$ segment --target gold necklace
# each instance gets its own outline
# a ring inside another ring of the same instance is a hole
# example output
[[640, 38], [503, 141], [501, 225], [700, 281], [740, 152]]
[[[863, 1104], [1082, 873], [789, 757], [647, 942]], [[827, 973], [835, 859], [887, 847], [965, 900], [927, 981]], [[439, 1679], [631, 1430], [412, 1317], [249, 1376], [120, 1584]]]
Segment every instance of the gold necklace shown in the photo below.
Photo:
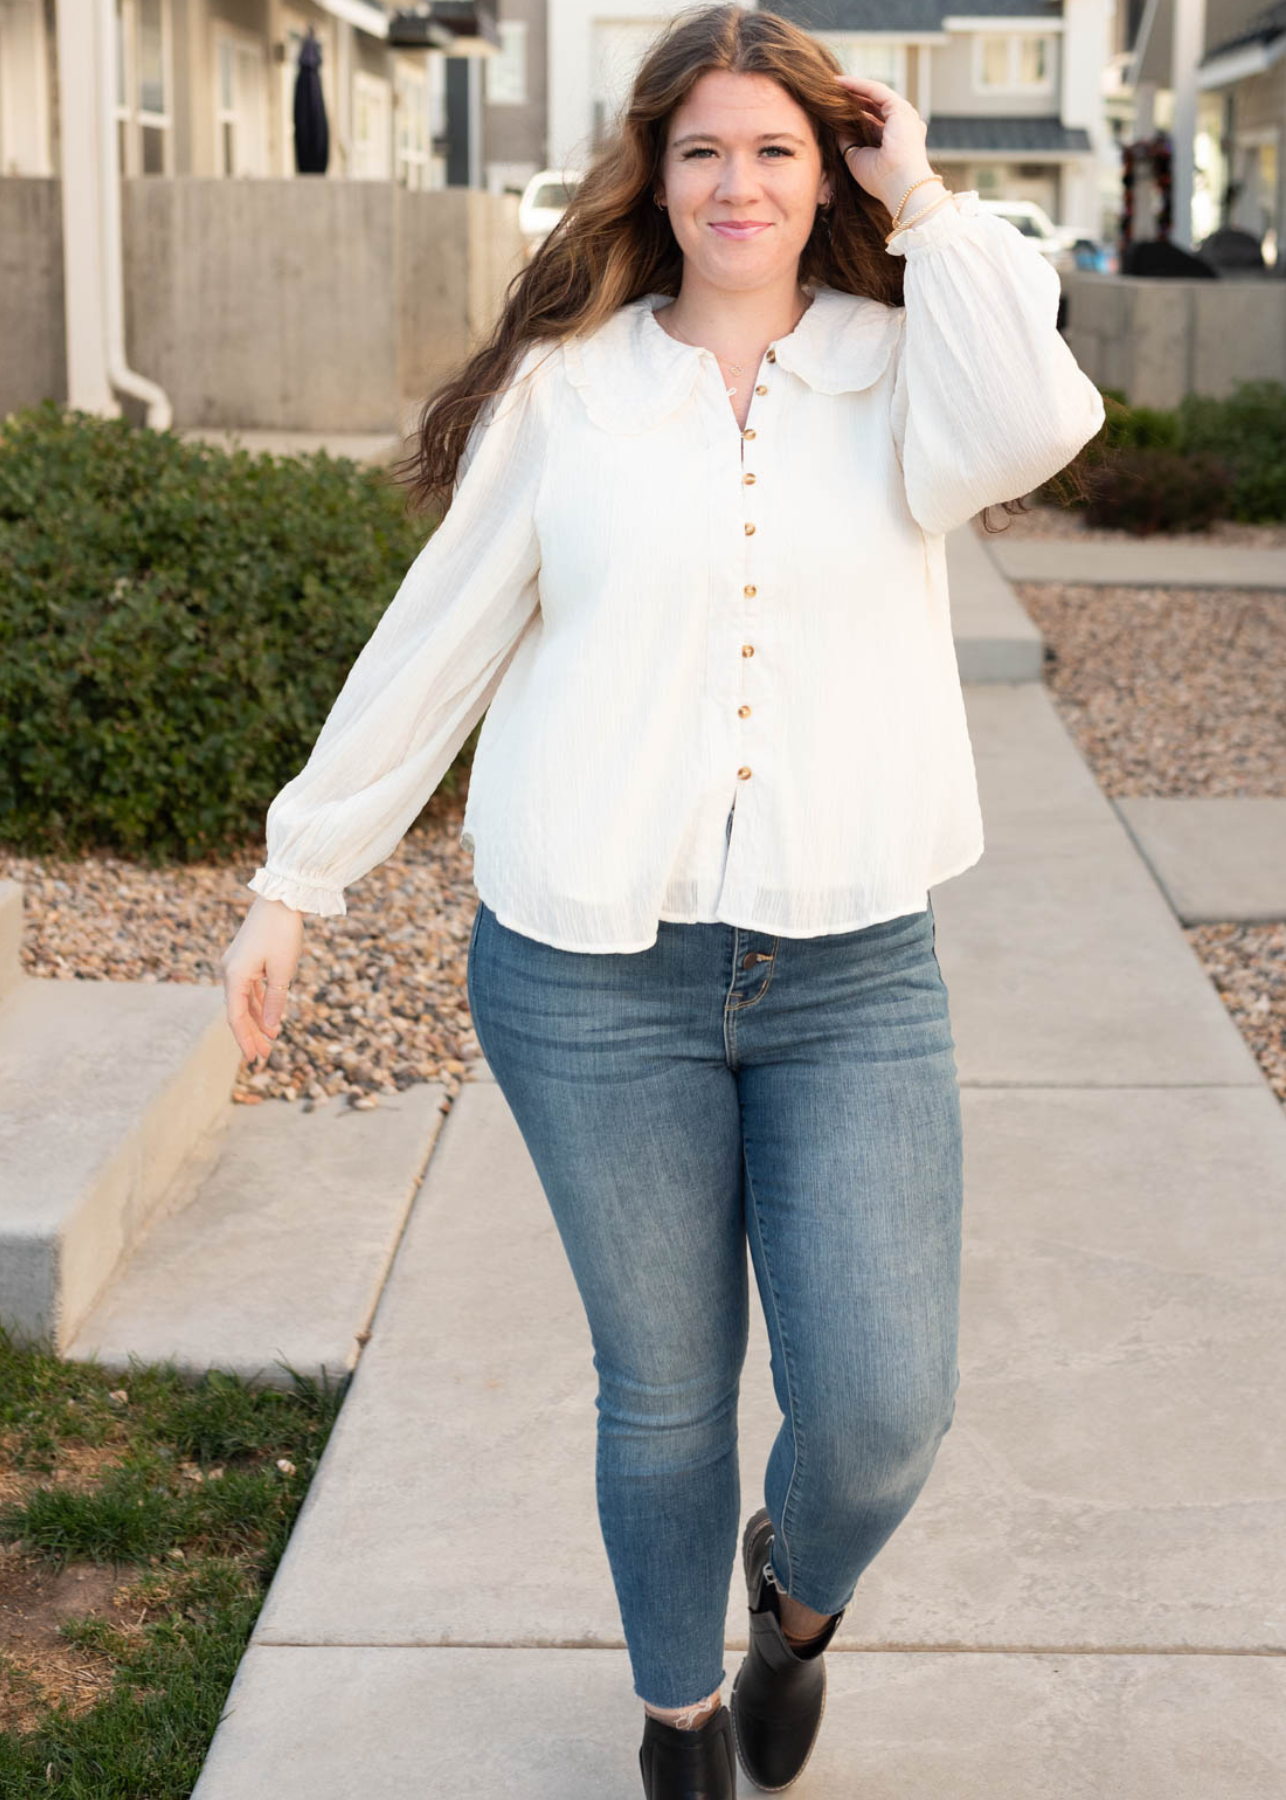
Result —
[[[721, 367], [727, 367], [734, 374], [739, 376], [745, 372], [743, 366], [733, 362], [729, 359], [720, 358], [717, 353], [712, 351]], [[671, 325], [663, 328], [667, 330], [688, 346], [700, 349], [709, 347], [694, 344], [692, 340], [688, 339], [676, 328]], [[790, 329], [793, 332], [811, 304], [811, 300], [805, 304], [795, 319]], [[736, 386], [728, 386], [725, 393], [730, 397], [736, 396], [737, 390]]]

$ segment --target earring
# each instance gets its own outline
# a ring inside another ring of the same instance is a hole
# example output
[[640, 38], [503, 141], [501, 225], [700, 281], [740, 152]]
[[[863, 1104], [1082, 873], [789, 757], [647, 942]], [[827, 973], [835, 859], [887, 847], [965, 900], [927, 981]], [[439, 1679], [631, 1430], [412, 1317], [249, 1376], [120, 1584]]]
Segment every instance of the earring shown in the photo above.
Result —
[[653, 198], [654, 202], [660, 209], [664, 210], [667, 204], [653, 193]]

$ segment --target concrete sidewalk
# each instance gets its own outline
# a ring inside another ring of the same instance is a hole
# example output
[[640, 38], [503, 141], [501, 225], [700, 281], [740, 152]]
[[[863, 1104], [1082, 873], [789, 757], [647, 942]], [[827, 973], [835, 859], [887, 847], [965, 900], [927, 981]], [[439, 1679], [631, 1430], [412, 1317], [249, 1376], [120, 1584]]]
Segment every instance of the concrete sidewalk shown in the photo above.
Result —
[[987, 536], [987, 548], [1007, 580], [1083, 584], [1286, 589], [1286, 549], [1222, 544], [1203, 540], [1199, 535], [1113, 542], [1067, 538], [1007, 538], [1003, 531]]
[[[918, 1504], [864, 1576], [828, 1657], [829, 1697], [820, 1743], [793, 1793], [850, 1800], [1276, 1800], [1286, 1786], [1286, 1116], [1190, 949], [1157, 881], [1035, 679], [996, 680], [992, 671], [965, 684], [988, 837], [981, 864], [933, 892], [940, 958], [951, 996], [966, 1132], [965, 1259], [957, 1414]], [[485, 1070], [459, 1094], [417, 1197], [351, 1389], [238, 1673], [194, 1800], [312, 1799], [638, 1800], [641, 1722], [595, 1509], [592, 1345], [554, 1225], [504, 1098]], [[761, 1503], [763, 1465], [777, 1424], [763, 1320], [755, 1298], [741, 1409], [742, 1520]], [[986, 609], [1003, 659], [1023, 652], [1026, 634], [967, 550], [972, 577], [952, 586], [958, 632], [983, 669], [988, 639], [971, 595]], [[734, 1571], [727, 1621], [727, 1695], [746, 1644], [744, 1594]]]

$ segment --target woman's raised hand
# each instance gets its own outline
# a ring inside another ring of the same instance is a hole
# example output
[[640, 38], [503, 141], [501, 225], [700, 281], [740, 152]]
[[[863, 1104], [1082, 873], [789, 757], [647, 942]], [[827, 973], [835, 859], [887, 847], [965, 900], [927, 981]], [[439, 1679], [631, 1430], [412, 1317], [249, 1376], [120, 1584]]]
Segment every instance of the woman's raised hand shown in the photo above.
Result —
[[220, 960], [223, 975], [228, 1023], [247, 1062], [267, 1057], [279, 1032], [288, 990], [299, 959], [303, 938], [303, 914], [281, 902], [257, 894], [238, 932]]
[[849, 153], [849, 148], [859, 142], [851, 132], [841, 131], [836, 138], [844, 163], [857, 182], [892, 212], [909, 184], [933, 173], [926, 150], [927, 124], [912, 104], [894, 89], [876, 79], [843, 75], [836, 79], [862, 102], [866, 120], [883, 131], [879, 146], [860, 146]]

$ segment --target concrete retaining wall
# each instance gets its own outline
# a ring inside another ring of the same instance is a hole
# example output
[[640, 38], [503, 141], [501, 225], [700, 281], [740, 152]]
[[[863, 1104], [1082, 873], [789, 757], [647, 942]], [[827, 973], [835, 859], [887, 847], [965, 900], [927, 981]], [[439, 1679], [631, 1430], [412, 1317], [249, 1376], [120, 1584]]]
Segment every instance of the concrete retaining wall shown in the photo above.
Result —
[[50, 398], [60, 404], [66, 401], [66, 342], [61, 227], [61, 185], [52, 177], [0, 177], [0, 419], [12, 410]]
[[[397, 431], [400, 401], [420, 396], [488, 330], [500, 308], [506, 283], [522, 264], [517, 197], [460, 188], [413, 192], [385, 182], [272, 179], [242, 181], [184, 176], [127, 178], [121, 183], [127, 361], [167, 390], [177, 426], [358, 433]], [[66, 394], [59, 184], [49, 177], [0, 180], [0, 413]]]
[[1101, 386], [1122, 390], [1131, 404], [1171, 409], [1189, 392], [1220, 398], [1229, 396], [1238, 380], [1269, 379], [1286, 383], [1286, 279], [1272, 276], [1241, 276], [1216, 280], [1159, 280], [1077, 271], [1063, 276], [1067, 305], [1066, 340], [1084, 371]]

